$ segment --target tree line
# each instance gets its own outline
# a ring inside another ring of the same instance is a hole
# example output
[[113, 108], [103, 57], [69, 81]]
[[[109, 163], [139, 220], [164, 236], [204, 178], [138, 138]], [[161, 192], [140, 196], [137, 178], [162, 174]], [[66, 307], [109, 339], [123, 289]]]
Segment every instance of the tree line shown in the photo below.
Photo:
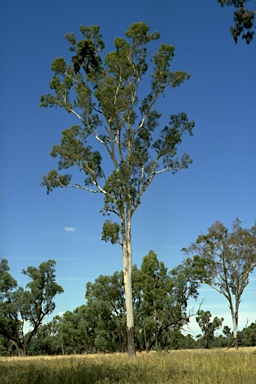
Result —
[[[122, 334], [118, 336], [118, 344], [116, 341], [117, 337], [110, 333], [111, 325], [109, 322], [107, 329], [103, 327], [104, 320], [100, 323], [99, 319], [95, 318], [95, 322], [98, 322], [97, 334], [88, 328], [88, 321], [93, 315], [89, 316], [89, 307], [82, 305], [74, 310], [65, 312], [62, 317], [57, 316], [50, 322], [42, 326], [30, 345], [28, 350], [30, 355], [61, 355], [80, 354], [103, 353], [127, 352], [127, 345], [125, 331], [125, 326]], [[169, 330], [168, 338], [159, 338], [157, 345], [152, 346], [151, 350], [167, 352], [171, 350], [214, 348], [231, 348], [233, 342], [232, 331], [227, 325], [218, 326], [218, 322], [222, 320], [217, 317], [213, 319], [211, 313], [206, 310], [198, 314], [198, 322], [200, 325], [201, 333], [197, 334], [186, 333], [178, 329]], [[256, 320], [249, 325], [247, 325], [240, 331], [238, 331], [238, 339], [239, 347], [245, 347], [256, 346]], [[136, 347], [138, 351], [145, 351], [144, 346], [143, 335], [135, 328], [135, 333]], [[8, 344], [2, 340], [1, 353], [2, 356], [9, 354]], [[17, 350], [13, 350], [12, 353], [17, 354]]]
[[[170, 270], [158, 258], [155, 252], [151, 251], [144, 257], [140, 269], [134, 264], [132, 268], [132, 291], [135, 326], [134, 339], [136, 350], [141, 351], [178, 349], [185, 348], [237, 347], [241, 345], [256, 345], [256, 322], [238, 332], [238, 322], [239, 306], [244, 290], [249, 283], [249, 276], [256, 265], [256, 225], [249, 229], [242, 228], [240, 220], [236, 219], [230, 232], [219, 221], [211, 226], [206, 235], [201, 234], [184, 252], [194, 255], [184, 259], [182, 263]], [[101, 275], [92, 282], [86, 284], [86, 303], [72, 311], [67, 311], [61, 316], [55, 316], [51, 322], [43, 325], [43, 319], [55, 309], [54, 297], [64, 289], [56, 283], [55, 268], [55, 261], [42, 262], [38, 268], [30, 267], [22, 271], [30, 280], [25, 289], [18, 287], [16, 280], [10, 275], [7, 259], [2, 259], [0, 263], [0, 351], [2, 355], [11, 354], [64, 354], [127, 351], [126, 315], [127, 317], [123, 271], [116, 271], [110, 276]], [[233, 323], [233, 329], [223, 325], [224, 319], [217, 317], [212, 318], [210, 311], [201, 309], [202, 304], [198, 304], [198, 310], [188, 311], [188, 303], [191, 298], [198, 299], [201, 284], [207, 284], [225, 297], [230, 310]], [[201, 330], [201, 334], [192, 336], [184, 334], [184, 327], [189, 324], [193, 316]], [[25, 324], [30, 324], [30, 330], [25, 333]], [[216, 337], [216, 331], [222, 330], [223, 334]]]

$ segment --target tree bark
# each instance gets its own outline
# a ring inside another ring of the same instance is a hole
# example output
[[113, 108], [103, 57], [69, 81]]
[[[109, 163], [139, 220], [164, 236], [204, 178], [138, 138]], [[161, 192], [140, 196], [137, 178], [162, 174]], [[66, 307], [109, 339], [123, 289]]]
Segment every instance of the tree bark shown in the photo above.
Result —
[[122, 234], [123, 242], [122, 244], [123, 262], [124, 286], [125, 290], [126, 318], [127, 343], [127, 349], [128, 355], [132, 356], [136, 354], [135, 348], [134, 335], [134, 316], [133, 311], [132, 288], [132, 275], [131, 277], [132, 269], [132, 259], [131, 236], [131, 222], [129, 216], [126, 221], [125, 229]]
[[134, 327], [130, 328], [129, 329], [127, 325], [127, 343], [128, 355], [131, 356], [135, 356], [136, 352], [135, 350], [134, 335], [135, 335], [134, 331]]
[[238, 339], [237, 335], [238, 323], [238, 313], [232, 311], [232, 315], [233, 329], [233, 344], [234, 348], [238, 349]]

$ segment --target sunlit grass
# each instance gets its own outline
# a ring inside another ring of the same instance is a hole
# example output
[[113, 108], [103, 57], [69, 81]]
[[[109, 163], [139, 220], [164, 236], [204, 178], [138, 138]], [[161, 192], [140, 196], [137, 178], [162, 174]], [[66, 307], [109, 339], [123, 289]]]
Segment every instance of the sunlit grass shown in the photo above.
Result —
[[256, 384], [256, 347], [254, 348], [242, 348], [238, 350], [231, 349], [201, 350], [171, 351], [167, 353], [142, 353], [133, 358], [129, 357], [125, 354], [99, 355], [83, 355], [50, 357], [0, 358], [0, 384], [7, 384], [90, 384], [110, 384], [114, 383], [133, 384], [137, 383], [146, 384], [224, 384]]

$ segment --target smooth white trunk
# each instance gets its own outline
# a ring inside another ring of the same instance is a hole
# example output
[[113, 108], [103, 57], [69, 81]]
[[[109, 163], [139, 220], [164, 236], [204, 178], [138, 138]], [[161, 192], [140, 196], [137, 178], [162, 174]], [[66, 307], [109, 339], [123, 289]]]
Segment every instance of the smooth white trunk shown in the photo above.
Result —
[[129, 251], [130, 250], [124, 249], [123, 254], [123, 268], [124, 278], [125, 294], [127, 318], [127, 327], [130, 328], [134, 326], [133, 310], [132, 289], [132, 281], [131, 277], [132, 263], [131, 255]]
[[124, 283], [125, 293], [126, 315], [127, 338], [128, 352], [129, 355], [135, 355], [134, 332], [134, 317], [133, 310], [132, 287], [132, 258], [131, 235], [131, 224], [128, 218], [125, 228], [125, 232], [123, 234], [123, 243], [122, 247], [123, 261], [123, 267]]
[[238, 341], [237, 337], [238, 325], [238, 314], [236, 312], [232, 311], [232, 315], [233, 331], [233, 339], [234, 347], [237, 348], [238, 348]]

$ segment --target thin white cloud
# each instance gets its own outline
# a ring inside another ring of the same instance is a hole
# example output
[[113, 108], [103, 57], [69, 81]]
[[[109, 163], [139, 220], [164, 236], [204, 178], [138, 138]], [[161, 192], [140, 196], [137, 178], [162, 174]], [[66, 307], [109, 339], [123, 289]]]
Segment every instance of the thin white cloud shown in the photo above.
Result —
[[73, 227], [66, 227], [63, 229], [67, 232], [73, 232], [77, 230]]

